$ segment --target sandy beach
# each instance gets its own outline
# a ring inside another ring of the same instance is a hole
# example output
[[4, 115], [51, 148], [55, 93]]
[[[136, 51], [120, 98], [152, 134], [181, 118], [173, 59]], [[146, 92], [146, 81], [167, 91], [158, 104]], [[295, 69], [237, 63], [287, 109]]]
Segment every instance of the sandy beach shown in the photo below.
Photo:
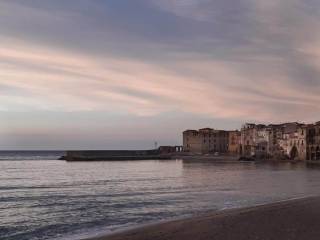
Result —
[[309, 198], [291, 200], [270, 204], [248, 208], [228, 210], [213, 213], [202, 216], [197, 216], [192, 218], [157, 224], [152, 225], [111, 235], [94, 238], [89, 240], [252, 240], [281, 240], [318, 240], [320, 236], [320, 197], [311, 197]]

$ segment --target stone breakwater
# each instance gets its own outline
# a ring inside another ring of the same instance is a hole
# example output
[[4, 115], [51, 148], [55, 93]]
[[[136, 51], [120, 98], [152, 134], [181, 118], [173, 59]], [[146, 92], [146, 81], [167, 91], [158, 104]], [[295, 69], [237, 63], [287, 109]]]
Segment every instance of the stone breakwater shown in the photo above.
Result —
[[67, 151], [65, 156], [62, 157], [61, 160], [72, 161], [116, 161], [139, 160], [152, 160], [171, 159], [171, 155], [166, 154], [162, 154], [156, 149], [154, 150], [97, 150], [75, 151]]
[[174, 160], [178, 159], [187, 160], [201, 160], [231, 162], [229, 161], [235, 162], [240, 160], [243, 161], [248, 161], [252, 159], [240, 158], [236, 155], [221, 155], [217, 156], [212, 154], [203, 155], [193, 154], [182, 152], [164, 152], [158, 149], [152, 150], [93, 150], [71, 151], [67, 151], [65, 156], [61, 156], [60, 160], [73, 161], [119, 161], [142, 160], [168, 160], [172, 159]]

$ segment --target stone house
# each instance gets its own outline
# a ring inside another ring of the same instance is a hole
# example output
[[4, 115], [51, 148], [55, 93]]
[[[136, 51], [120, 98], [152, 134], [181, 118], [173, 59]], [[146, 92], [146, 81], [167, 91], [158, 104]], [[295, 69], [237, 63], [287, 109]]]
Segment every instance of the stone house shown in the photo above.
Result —
[[203, 154], [216, 153], [227, 153], [229, 140], [229, 135], [228, 131], [221, 130], [217, 130], [210, 128], [204, 128], [197, 130], [187, 130], [183, 132], [183, 148], [185, 152], [189, 152]]
[[235, 155], [237, 155], [241, 154], [241, 132], [237, 130], [233, 131], [229, 131], [228, 153]]
[[201, 136], [200, 135], [199, 131], [195, 130], [187, 130], [183, 132], [183, 148], [184, 152], [201, 153], [202, 153], [202, 143], [203, 141]]
[[306, 159], [309, 161], [320, 161], [320, 122], [318, 122], [316, 123], [311, 125], [307, 125], [306, 128], [306, 134], [307, 132], [306, 140], [307, 144], [306, 149]]
[[306, 129], [306, 125], [297, 123], [288, 123], [288, 124], [284, 126], [284, 130], [282, 139], [279, 141], [283, 154], [284, 157], [287, 158], [294, 160], [306, 160], [306, 155], [307, 143], [306, 138], [307, 134]]
[[242, 127], [241, 134], [242, 155], [247, 156], [254, 156], [258, 158], [288, 159], [305, 160], [306, 158], [306, 130], [304, 124], [297, 123], [293, 123], [275, 124], [270, 125], [266, 125], [246, 124]]
[[254, 156], [261, 157], [266, 157], [268, 153], [269, 133], [269, 132], [266, 125], [258, 124], [246, 123], [248, 124], [244, 124], [241, 130], [241, 154], [244, 156], [250, 157]]
[[255, 153], [255, 142], [256, 128], [256, 124], [247, 123], [243, 125], [241, 129], [241, 154], [244, 156], [253, 156]]
[[303, 124], [296, 122], [265, 125], [261, 124], [247, 123], [242, 126], [241, 131], [231, 131], [217, 130], [210, 128], [205, 128], [197, 130], [187, 130], [183, 132], [183, 150], [186, 152], [203, 154], [214, 153], [224, 153], [237, 154], [248, 157], [267, 158], [272, 158], [276, 160], [285, 159], [299, 160], [316, 161], [320, 161], [320, 122], [313, 124]]

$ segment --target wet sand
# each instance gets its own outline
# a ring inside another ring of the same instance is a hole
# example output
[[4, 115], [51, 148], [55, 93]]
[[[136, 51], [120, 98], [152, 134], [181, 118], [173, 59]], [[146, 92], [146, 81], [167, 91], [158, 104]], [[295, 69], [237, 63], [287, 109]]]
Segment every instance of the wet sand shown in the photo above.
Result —
[[102, 237], [93, 238], [89, 240], [316, 240], [320, 239], [320, 197], [311, 197], [302, 199], [290, 200], [266, 205], [247, 208], [222, 211], [202, 216], [197, 216], [192, 218], [156, 224]]

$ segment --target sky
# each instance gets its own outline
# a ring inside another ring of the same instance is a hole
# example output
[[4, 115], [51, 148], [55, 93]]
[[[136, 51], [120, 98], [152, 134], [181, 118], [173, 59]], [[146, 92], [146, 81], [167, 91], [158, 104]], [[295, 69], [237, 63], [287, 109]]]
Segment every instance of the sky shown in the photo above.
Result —
[[277, 123], [290, 121], [313, 122], [320, 120], [320, 33], [318, 29], [320, 22], [320, 1], [313, 0], [118, 0], [0, 0], [0, 149], [153, 149], [155, 140], [160, 145], [181, 145], [183, 130], [210, 127], [217, 129], [239, 129], [244, 122]]

